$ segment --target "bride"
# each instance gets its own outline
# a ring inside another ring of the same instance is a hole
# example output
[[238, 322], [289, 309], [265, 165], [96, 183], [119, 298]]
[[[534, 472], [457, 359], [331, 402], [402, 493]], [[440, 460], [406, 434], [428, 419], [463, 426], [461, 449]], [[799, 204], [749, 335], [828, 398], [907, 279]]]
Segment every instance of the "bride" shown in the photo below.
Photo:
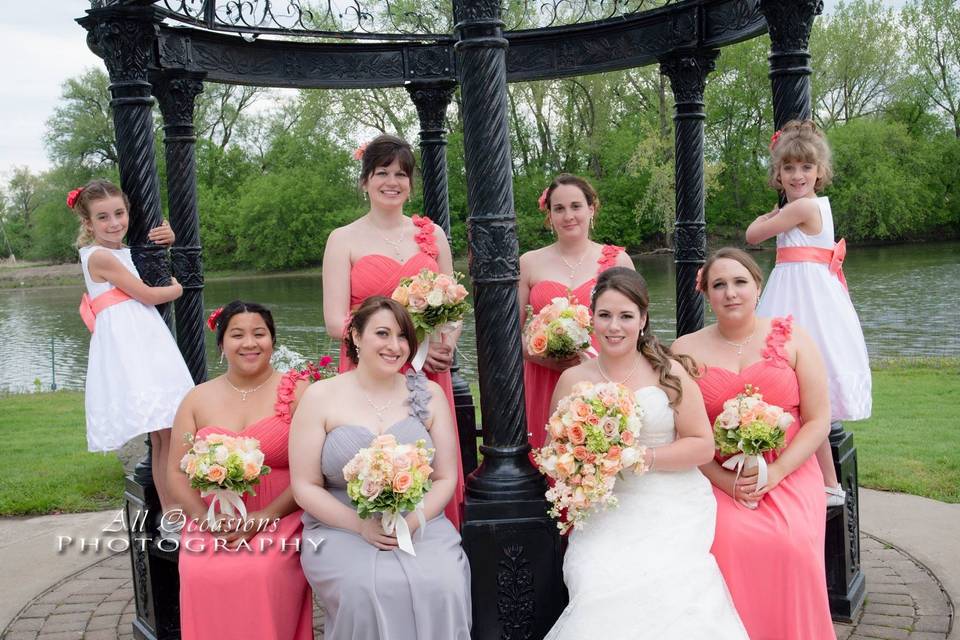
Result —
[[639, 442], [646, 446], [644, 475], [626, 474], [615, 483], [619, 507], [592, 514], [584, 527], [573, 530], [564, 562], [564, 577], [571, 601], [547, 636], [547, 640], [600, 637], [606, 640], [647, 638], [656, 639], [747, 639], [711, 550], [717, 507], [710, 483], [696, 467], [713, 459], [714, 442], [698, 386], [649, 330], [649, 298], [644, 278], [630, 269], [615, 267], [600, 275], [590, 301], [599, 345], [599, 356], [562, 373], [552, 399], [553, 408], [579, 382], [618, 382], [633, 390], [645, 414]]

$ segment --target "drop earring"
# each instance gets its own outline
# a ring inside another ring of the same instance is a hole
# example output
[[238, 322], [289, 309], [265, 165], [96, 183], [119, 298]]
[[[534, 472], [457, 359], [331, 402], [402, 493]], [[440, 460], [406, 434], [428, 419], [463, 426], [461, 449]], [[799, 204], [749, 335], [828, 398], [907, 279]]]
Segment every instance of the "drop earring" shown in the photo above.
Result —
[[222, 365], [224, 361], [224, 354], [222, 350], [221, 349], [220, 354], [219, 363]]

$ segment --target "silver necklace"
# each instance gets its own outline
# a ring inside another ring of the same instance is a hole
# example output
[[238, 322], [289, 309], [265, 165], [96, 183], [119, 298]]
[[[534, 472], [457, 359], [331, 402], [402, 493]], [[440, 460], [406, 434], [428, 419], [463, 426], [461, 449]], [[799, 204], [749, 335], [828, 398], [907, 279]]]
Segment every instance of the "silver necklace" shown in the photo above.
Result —
[[382, 406], [376, 404], [364, 390], [362, 392], [365, 398], [368, 403], [375, 411], [378, 422], [382, 423], [384, 419], [383, 414], [394, 404], [392, 399]]
[[643, 358], [643, 356], [638, 357], [633, 367], [627, 375], [623, 379], [618, 381], [614, 380], [607, 374], [602, 365], [599, 355], [597, 358], [597, 363], [599, 371], [602, 377], [609, 382], [617, 384], [623, 384], [632, 377], [639, 367], [640, 363]]
[[[368, 218], [367, 220], [370, 225], [383, 240], [391, 246], [392, 246], [397, 259], [400, 260], [402, 257], [401, 246], [403, 242], [403, 237], [399, 240], [392, 240], [389, 238]], [[403, 235], [403, 229], [401, 228], [400, 234]]]
[[558, 247], [557, 252], [560, 258], [570, 271], [569, 279], [572, 285], [577, 271], [590, 251], [589, 246], [588, 249], [584, 251], [580, 258], [574, 266], [563, 256]]
[[750, 334], [743, 342], [739, 343], [728, 340], [720, 330], [718, 325], [718, 333], [721, 337], [721, 339], [729, 345], [737, 348], [737, 355], [739, 358], [742, 354], [743, 348], [750, 343], [756, 331], [756, 321], [754, 321], [754, 327]]
[[247, 396], [256, 392], [262, 387], [272, 378], [272, 373], [268, 378], [254, 388], [245, 390], [237, 387], [232, 384], [227, 376], [225, 374], [224, 378], [228, 385], [234, 390], [240, 394], [240, 400], [245, 401]]

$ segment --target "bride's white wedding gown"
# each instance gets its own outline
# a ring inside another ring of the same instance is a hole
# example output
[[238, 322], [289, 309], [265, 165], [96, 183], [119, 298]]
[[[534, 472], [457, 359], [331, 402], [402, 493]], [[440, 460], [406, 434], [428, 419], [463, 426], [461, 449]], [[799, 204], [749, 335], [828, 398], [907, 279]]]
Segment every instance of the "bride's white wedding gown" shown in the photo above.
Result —
[[[617, 479], [615, 490], [620, 505], [616, 508], [591, 514], [583, 528], [572, 531], [564, 562], [564, 576], [571, 600], [547, 636], [547, 640], [598, 638], [603, 640], [634, 639], [720, 640], [748, 638], [710, 549], [714, 538], [716, 503], [709, 480], [696, 468], [685, 471], [654, 471], [640, 476], [629, 473]], [[651, 386], [636, 390], [636, 400], [644, 410], [644, 425], [640, 437], [641, 444], [659, 447], [675, 440], [674, 414], [662, 389]]]

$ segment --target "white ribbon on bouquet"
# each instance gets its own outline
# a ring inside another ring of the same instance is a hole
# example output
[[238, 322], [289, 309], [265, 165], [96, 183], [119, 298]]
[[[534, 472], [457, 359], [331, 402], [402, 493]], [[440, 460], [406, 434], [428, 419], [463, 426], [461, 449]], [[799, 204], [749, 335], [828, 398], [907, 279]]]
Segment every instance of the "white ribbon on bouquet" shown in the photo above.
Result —
[[437, 326], [432, 332], [426, 335], [420, 343], [417, 351], [410, 365], [418, 372], [422, 371], [427, 358], [430, 344], [435, 341], [444, 342], [444, 336], [448, 335], [460, 329], [462, 325], [462, 321], [450, 321]]
[[[748, 455], [744, 453], [738, 453], [727, 460], [722, 464], [723, 468], [730, 470], [736, 469], [736, 473], [735, 484], [744, 469], [758, 468], [756, 490], [763, 488], [766, 484], [768, 479], [768, 470], [766, 461], [761, 454], [752, 455]], [[744, 506], [750, 509], [756, 509], [759, 502], [751, 501], [737, 500]]]
[[[411, 537], [409, 526], [400, 512], [385, 512], [382, 517], [381, 522], [384, 533], [390, 535], [396, 531], [399, 549], [413, 556], [416, 556]], [[423, 501], [417, 504], [414, 510], [420, 526], [421, 538], [426, 527], [426, 523], [423, 511]]]
[[206, 520], [212, 531], [216, 525], [216, 505], [218, 501], [220, 502], [222, 513], [231, 517], [238, 515], [245, 521], [247, 517], [247, 511], [245, 505], [240, 496], [240, 494], [233, 490], [223, 489], [215, 489], [211, 490], [206, 490], [201, 492], [201, 497], [205, 498], [212, 495], [213, 497], [208, 508], [206, 516]]

